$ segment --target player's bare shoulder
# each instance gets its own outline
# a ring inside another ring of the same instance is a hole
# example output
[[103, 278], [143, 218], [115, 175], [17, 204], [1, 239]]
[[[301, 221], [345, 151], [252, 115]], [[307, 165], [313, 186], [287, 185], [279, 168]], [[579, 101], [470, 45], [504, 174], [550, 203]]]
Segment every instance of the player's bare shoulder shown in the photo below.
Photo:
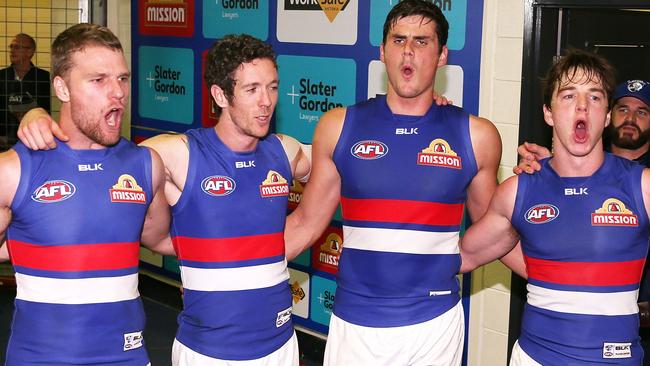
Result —
[[10, 206], [18, 186], [21, 174], [21, 166], [20, 159], [17, 152], [11, 149], [4, 152], [0, 153], [0, 177], [3, 177], [0, 180], [0, 206], [6, 207]]

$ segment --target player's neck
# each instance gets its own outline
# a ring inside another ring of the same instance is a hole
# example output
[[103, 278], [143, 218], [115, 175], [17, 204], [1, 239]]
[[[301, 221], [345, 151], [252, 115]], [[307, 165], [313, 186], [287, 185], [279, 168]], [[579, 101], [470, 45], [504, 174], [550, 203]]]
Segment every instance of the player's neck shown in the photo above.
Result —
[[422, 116], [427, 113], [433, 102], [433, 95], [431, 91], [422, 93], [420, 95], [413, 97], [400, 97], [390, 86], [387, 95], [387, 103], [392, 113], [402, 115]]
[[234, 152], [250, 152], [255, 150], [260, 139], [243, 133], [235, 123], [222, 116], [219, 122], [214, 128], [217, 135], [224, 145]]
[[59, 122], [60, 127], [69, 138], [69, 139], [66, 143], [72, 150], [98, 150], [107, 148], [106, 146], [99, 144], [88, 137], [78, 128], [72, 119], [70, 108], [69, 104], [64, 103], [61, 108]]
[[616, 155], [625, 158], [629, 160], [635, 160], [647, 153], [650, 146], [650, 142], [648, 142], [641, 147], [637, 149], [627, 149], [617, 146], [613, 144], [611, 146], [611, 152]]
[[601, 146], [596, 146], [593, 150], [586, 155], [582, 156], [576, 156], [563, 149], [554, 152], [553, 156], [549, 163], [558, 175], [562, 177], [585, 177], [593, 175], [602, 165], [604, 161], [605, 154]]

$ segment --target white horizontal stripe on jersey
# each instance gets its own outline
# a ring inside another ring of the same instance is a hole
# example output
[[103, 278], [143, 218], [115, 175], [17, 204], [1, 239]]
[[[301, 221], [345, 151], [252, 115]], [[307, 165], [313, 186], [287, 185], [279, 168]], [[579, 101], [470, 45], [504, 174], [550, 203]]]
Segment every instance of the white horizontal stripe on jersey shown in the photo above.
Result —
[[540, 308], [558, 312], [575, 314], [596, 315], [628, 315], [638, 313], [637, 299], [639, 290], [629, 291], [602, 293], [558, 290], [550, 289], [528, 284], [528, 303], [533, 306]]
[[460, 253], [458, 244], [459, 238], [459, 232], [434, 232], [399, 229], [371, 228], [343, 226], [344, 241], [343, 248], [350, 248], [373, 251], [416, 254], [456, 254]]
[[200, 268], [184, 266], [180, 266], [183, 287], [187, 289], [199, 291], [231, 291], [264, 288], [274, 286], [284, 281], [288, 281], [289, 277], [286, 260], [268, 264], [231, 268]]
[[16, 273], [17, 291], [16, 299], [41, 303], [60, 304], [85, 304], [108, 303], [135, 299], [139, 296], [138, 287], [138, 273], [123, 276], [71, 279], [49, 278]]

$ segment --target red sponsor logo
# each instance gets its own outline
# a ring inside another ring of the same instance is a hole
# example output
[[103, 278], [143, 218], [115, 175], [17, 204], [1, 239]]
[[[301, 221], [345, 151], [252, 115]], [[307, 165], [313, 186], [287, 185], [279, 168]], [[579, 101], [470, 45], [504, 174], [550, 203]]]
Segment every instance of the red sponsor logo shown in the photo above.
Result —
[[201, 186], [202, 190], [207, 194], [213, 196], [225, 196], [231, 194], [235, 190], [236, 186], [235, 181], [229, 177], [225, 176], [210, 176], [203, 179]]
[[559, 209], [553, 205], [549, 204], [539, 204], [534, 206], [527, 210], [525, 214], [525, 220], [532, 224], [541, 224], [549, 222], [553, 220], [559, 216]]
[[338, 227], [329, 226], [313, 246], [312, 253], [312, 262], [315, 269], [333, 274], [338, 273], [339, 261], [343, 246], [342, 229]]
[[146, 195], [141, 186], [140, 187], [134, 177], [128, 174], [122, 174], [118, 179], [117, 183], [109, 190], [110, 198], [111, 202], [135, 203], [144, 204], [146, 203]]
[[363, 140], [365, 141], [360, 141], [353, 145], [351, 149], [351, 153], [354, 157], [365, 160], [373, 160], [381, 158], [385, 156], [388, 151], [388, 147], [383, 142], [372, 140]]
[[146, 35], [160, 35], [190, 37], [194, 34], [194, 0], [139, 0], [139, 18], [140, 16], [139, 29], [140, 33]]
[[63, 180], [52, 180], [44, 183], [33, 192], [31, 199], [37, 202], [44, 203], [51, 203], [63, 201], [73, 196], [76, 191], [76, 187], [70, 182]]
[[596, 210], [591, 215], [592, 226], [617, 226], [638, 227], [638, 218], [631, 210], [627, 209], [623, 202], [615, 198], [609, 198], [603, 202], [602, 206]]
[[422, 151], [418, 153], [417, 162], [418, 165], [442, 167], [457, 169], [461, 169], [462, 167], [461, 159], [445, 139], [438, 138], [433, 140], [427, 148], [422, 149]]

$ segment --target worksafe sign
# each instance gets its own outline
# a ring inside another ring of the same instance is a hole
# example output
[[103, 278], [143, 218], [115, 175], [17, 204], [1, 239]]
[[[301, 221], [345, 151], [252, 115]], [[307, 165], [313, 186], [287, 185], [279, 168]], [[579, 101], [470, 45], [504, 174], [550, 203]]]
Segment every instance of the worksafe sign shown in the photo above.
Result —
[[138, 82], [139, 92], [139, 113], [141, 117], [157, 119], [189, 125], [193, 123], [194, 67], [194, 54], [192, 49], [142, 46], [139, 49], [139, 78]]
[[357, 42], [358, 6], [358, 0], [277, 0], [277, 40], [284, 42], [299, 42], [308, 43], [353, 45]]

